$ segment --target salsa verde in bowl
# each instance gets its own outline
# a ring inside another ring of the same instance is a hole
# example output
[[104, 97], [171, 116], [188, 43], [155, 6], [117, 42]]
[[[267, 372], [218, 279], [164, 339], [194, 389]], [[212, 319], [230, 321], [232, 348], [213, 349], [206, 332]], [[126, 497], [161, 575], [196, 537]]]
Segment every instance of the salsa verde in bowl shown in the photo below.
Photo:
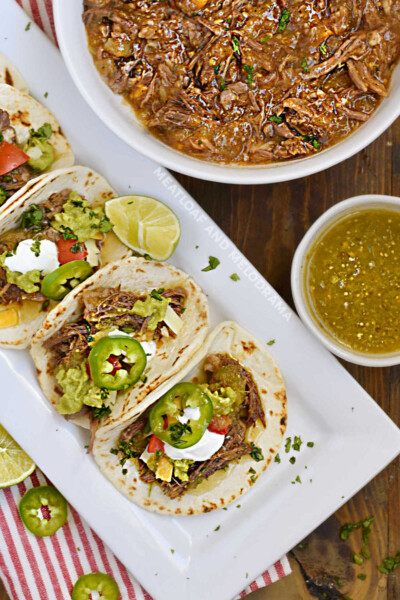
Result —
[[366, 195], [346, 200], [334, 206], [318, 219], [303, 238], [296, 252], [292, 266], [292, 291], [297, 311], [304, 322], [324, 345], [336, 355], [354, 363], [369, 366], [385, 366], [400, 364], [400, 329], [398, 319], [400, 303], [400, 199], [388, 196]]

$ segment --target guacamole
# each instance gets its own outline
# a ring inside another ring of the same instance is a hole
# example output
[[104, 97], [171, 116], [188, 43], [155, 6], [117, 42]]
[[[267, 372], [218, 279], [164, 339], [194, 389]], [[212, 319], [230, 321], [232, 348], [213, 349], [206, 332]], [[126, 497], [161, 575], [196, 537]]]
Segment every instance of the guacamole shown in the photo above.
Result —
[[195, 461], [187, 459], [183, 459], [179, 460], [177, 459], [172, 461], [174, 465], [174, 476], [182, 481], [188, 481], [189, 479], [188, 474], [188, 470], [191, 464], [195, 463], [193, 462]]
[[81, 363], [79, 366], [67, 368], [60, 367], [55, 375], [57, 381], [62, 389], [63, 393], [56, 408], [60, 414], [72, 414], [80, 411], [84, 404], [92, 407], [101, 408], [104, 402], [109, 395], [109, 391], [98, 387], [90, 380], [87, 372], [85, 363]]
[[36, 171], [42, 172], [48, 170], [54, 162], [55, 156], [53, 147], [48, 140], [52, 134], [52, 129], [50, 124], [46, 123], [36, 131], [32, 130], [30, 132], [30, 138], [24, 146], [23, 151], [29, 156], [28, 165]]
[[236, 404], [237, 397], [237, 393], [230, 387], [221, 387], [212, 391], [209, 385], [205, 384], [201, 386], [211, 400], [213, 405], [213, 416], [227, 415], [233, 410]]
[[68, 201], [64, 204], [62, 212], [55, 214], [51, 226], [62, 233], [71, 232], [79, 242], [85, 242], [92, 238], [99, 233], [105, 233], [110, 232], [113, 226], [105, 215], [104, 208], [100, 207], [94, 208], [90, 207], [89, 203], [81, 197], [78, 193], [73, 191], [69, 196]]
[[131, 313], [144, 317], [151, 317], [146, 327], [151, 331], [155, 330], [159, 322], [164, 320], [170, 299], [166, 298], [160, 296], [161, 300], [160, 300], [150, 295], [143, 301], [137, 300], [133, 306]]
[[8, 283], [16, 285], [22, 290], [29, 294], [36, 292], [40, 290], [40, 286], [35, 284], [40, 283], [41, 277], [40, 270], [35, 269], [24, 274], [17, 271], [12, 271], [4, 265], [4, 261], [8, 253], [4, 252], [0, 257], [0, 265], [6, 273], [6, 278]]

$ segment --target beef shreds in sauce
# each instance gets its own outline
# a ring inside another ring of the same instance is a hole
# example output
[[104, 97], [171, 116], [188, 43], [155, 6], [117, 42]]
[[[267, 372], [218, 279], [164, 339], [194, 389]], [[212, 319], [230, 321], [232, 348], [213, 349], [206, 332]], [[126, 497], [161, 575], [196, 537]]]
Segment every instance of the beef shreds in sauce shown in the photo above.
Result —
[[[146, 325], [151, 317], [143, 317], [136, 314], [129, 314], [137, 300], [145, 300], [146, 296], [135, 294], [128, 291], [124, 291], [113, 288], [98, 288], [94, 290], [88, 290], [81, 295], [84, 306], [83, 317], [76, 322], [67, 323], [45, 342], [45, 347], [52, 351], [52, 367], [54, 368], [60, 364], [67, 364], [72, 362], [74, 354], [88, 356], [91, 348], [90, 343], [97, 332], [108, 327], [115, 329], [131, 328], [138, 335], [146, 333]], [[186, 297], [186, 291], [182, 288], [166, 289], [159, 294], [163, 297], [171, 298], [170, 305], [178, 315], [182, 314]], [[165, 326], [164, 322], [160, 322], [155, 330], [151, 332], [153, 340], [159, 340], [162, 334], [161, 329]], [[169, 329], [169, 336], [173, 337], [175, 334]]]
[[400, 0], [290, 0], [267, 2], [262, 0], [85, 0], [83, 16], [94, 61], [101, 75], [114, 91], [123, 95], [152, 133], [173, 148], [202, 159], [228, 163], [267, 163], [313, 155], [345, 138], [369, 117], [389, 91], [391, 75], [400, 53]]
[[[10, 197], [24, 186], [31, 179], [37, 175], [33, 169], [26, 163], [9, 172], [0, 176], [0, 205], [4, 204]], [[4, 139], [9, 143], [16, 144], [16, 133], [10, 122], [9, 114], [4, 110], [0, 109], [0, 140]]]
[[[71, 189], [65, 189], [58, 193], [53, 194], [43, 203], [39, 206], [35, 205], [31, 205], [18, 224], [17, 228], [8, 230], [0, 236], [0, 254], [7, 252], [12, 252], [20, 242], [26, 239], [42, 240], [47, 239], [51, 241], [56, 242], [60, 239], [61, 235], [57, 230], [51, 227], [50, 223], [56, 213], [61, 212], [65, 203], [67, 202]], [[45, 296], [40, 292], [28, 293], [20, 289], [17, 285], [7, 282], [6, 271], [0, 266], [0, 305], [6, 305], [17, 302], [20, 303], [24, 300], [42, 302], [46, 300]], [[28, 214], [35, 210], [39, 210], [39, 217], [32, 219]], [[5, 112], [0, 110], [0, 124], [1, 122], [1, 112]]]
[[[142, 481], [149, 484], [156, 483], [160, 485], [166, 494], [173, 499], [182, 496], [190, 486], [197, 485], [217, 471], [224, 469], [231, 463], [237, 461], [243, 456], [252, 454], [253, 447], [245, 438], [248, 430], [259, 418], [265, 427], [265, 417], [258, 389], [250, 373], [241, 366], [239, 362], [226, 354], [214, 354], [207, 357], [204, 364], [204, 369], [208, 377], [208, 383], [212, 385], [214, 376], [221, 367], [229, 366], [235, 370], [236, 374], [242, 381], [245, 391], [244, 400], [233, 418], [222, 447], [212, 456], [208, 460], [195, 462], [188, 467], [188, 481], [183, 482], [173, 476], [170, 482], [159, 480], [155, 474], [143, 461], [139, 459], [139, 476]], [[123, 431], [120, 437], [118, 449], [123, 457], [123, 462], [130, 458], [139, 458], [148, 443], [145, 432], [151, 408], [149, 409], [131, 425]]]

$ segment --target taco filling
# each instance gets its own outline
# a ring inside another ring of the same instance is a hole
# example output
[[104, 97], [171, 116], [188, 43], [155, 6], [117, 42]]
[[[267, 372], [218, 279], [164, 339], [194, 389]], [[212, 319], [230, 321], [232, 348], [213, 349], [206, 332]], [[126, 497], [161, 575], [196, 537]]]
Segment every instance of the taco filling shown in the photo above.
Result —
[[103, 207], [92, 208], [84, 198], [70, 189], [65, 189], [60, 192], [52, 194], [45, 202], [31, 205], [21, 216], [16, 228], [8, 230], [0, 235], [0, 308], [0, 328], [18, 324], [22, 305], [36, 303], [37, 311], [46, 310], [52, 301], [59, 301], [72, 289], [82, 281], [92, 274], [93, 270], [100, 266], [100, 251], [106, 235], [112, 228], [112, 224], [105, 215]]
[[149, 485], [158, 484], [170, 499], [179, 498], [218, 471], [225, 471], [242, 457], [247, 455], [257, 461], [263, 460], [262, 450], [249, 440], [249, 432], [258, 424], [266, 427], [265, 415], [257, 386], [250, 372], [227, 353], [209, 354], [204, 363], [204, 383], [185, 382], [177, 384], [132, 424], [123, 431], [119, 439], [118, 447], [111, 449], [111, 453], [119, 455], [122, 467], [128, 459], [137, 461], [140, 479]]
[[10, 197], [24, 186], [31, 179], [50, 169], [55, 159], [55, 151], [49, 140], [53, 132], [50, 124], [46, 123], [36, 131], [31, 128], [28, 140], [22, 144], [18, 141], [16, 130], [11, 124], [9, 115], [7, 111], [0, 109], [0, 205], [4, 204]]
[[186, 291], [182, 288], [153, 290], [148, 294], [139, 294], [114, 288], [98, 288], [94, 290], [87, 290], [82, 293], [83, 315], [78, 321], [67, 323], [45, 342], [44, 346], [51, 354], [50, 367], [56, 378], [60, 395], [57, 411], [65, 415], [89, 414], [92, 423], [110, 413], [118, 391], [128, 389], [141, 380], [146, 381], [145, 370], [147, 363], [156, 352], [162, 338], [176, 337], [183, 324], [182, 316], [185, 310]]

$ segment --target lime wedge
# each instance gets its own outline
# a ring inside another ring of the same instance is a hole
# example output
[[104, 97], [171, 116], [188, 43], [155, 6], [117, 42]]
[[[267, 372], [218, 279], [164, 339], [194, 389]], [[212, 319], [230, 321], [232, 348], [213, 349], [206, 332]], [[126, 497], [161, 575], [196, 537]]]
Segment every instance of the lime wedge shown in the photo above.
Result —
[[0, 424], [0, 488], [9, 487], [22, 481], [28, 477], [35, 469], [36, 465], [19, 445], [15, 441]]
[[131, 249], [141, 254], [148, 254], [155, 260], [165, 261], [172, 255], [178, 243], [180, 236], [180, 224], [178, 218], [170, 208], [161, 202], [153, 198], [144, 196], [123, 196], [108, 201], [105, 206], [106, 215], [114, 225], [114, 232], [122, 242]]

